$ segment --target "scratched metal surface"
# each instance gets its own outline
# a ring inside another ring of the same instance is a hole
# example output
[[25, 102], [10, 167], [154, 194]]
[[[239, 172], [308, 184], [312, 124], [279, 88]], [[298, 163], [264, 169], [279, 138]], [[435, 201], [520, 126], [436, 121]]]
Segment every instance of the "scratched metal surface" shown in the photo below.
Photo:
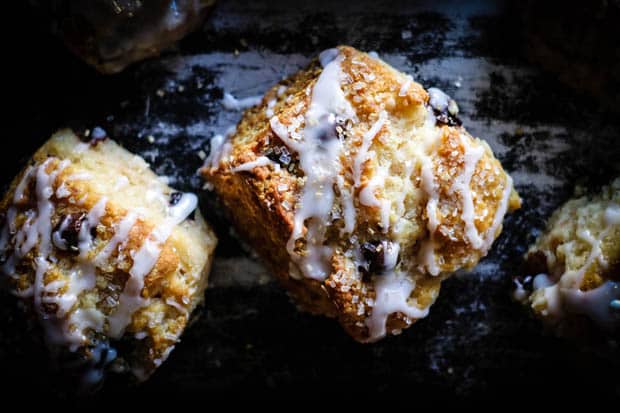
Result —
[[[112, 77], [99, 76], [74, 58], [25, 15], [20, 18], [33, 35], [20, 48], [14, 75], [20, 92], [11, 97], [14, 106], [7, 133], [16, 148], [1, 153], [2, 183], [6, 185], [30, 153], [58, 127], [71, 125], [78, 129], [100, 125], [125, 146], [145, 157], [158, 173], [169, 176], [174, 187], [200, 193], [203, 213], [214, 225], [221, 239], [204, 308], [171, 356], [150, 381], [133, 390], [111, 381], [98, 396], [102, 401], [120, 396], [151, 397], [164, 392], [178, 396], [258, 393], [281, 397], [310, 392], [315, 395], [334, 392], [351, 397], [394, 394], [404, 390], [414, 397], [472, 397], [576, 391], [619, 396], [619, 381], [607, 378], [620, 368], [619, 353], [611, 343], [586, 346], [552, 337], [510, 300], [511, 276], [519, 271], [520, 257], [554, 208], [570, 196], [576, 183], [595, 188], [619, 173], [618, 121], [598, 109], [595, 102], [579, 96], [519, 57], [518, 25], [502, 2], [359, 2], [317, 1], [300, 6], [284, 0], [252, 1], [222, 1], [200, 31], [186, 38], [176, 49]], [[373, 345], [359, 345], [348, 338], [334, 321], [297, 312], [284, 293], [243, 244], [236, 239], [214, 199], [194, 172], [202, 163], [199, 152], [209, 153], [209, 138], [235, 124], [241, 114], [224, 110], [219, 102], [225, 90], [240, 98], [264, 93], [271, 84], [303, 67], [312, 55], [337, 44], [349, 44], [366, 51], [375, 50], [385, 60], [426, 86], [440, 86], [458, 101], [465, 127], [473, 134], [486, 139], [512, 176], [524, 201], [522, 210], [506, 218], [504, 231], [491, 252], [472, 272], [460, 274], [446, 282], [428, 317], [400, 335]], [[12, 379], [7, 391], [36, 390], [51, 398], [72, 399], [72, 392], [59, 390], [55, 373], [40, 348], [23, 337], [24, 322], [9, 297], [0, 297], [0, 366]]]

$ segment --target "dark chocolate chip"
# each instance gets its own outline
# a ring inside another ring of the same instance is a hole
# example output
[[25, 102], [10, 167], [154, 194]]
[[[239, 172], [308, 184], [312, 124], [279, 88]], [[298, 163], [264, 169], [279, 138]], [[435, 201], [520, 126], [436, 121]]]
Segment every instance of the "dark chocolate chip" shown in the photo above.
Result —
[[434, 108], [433, 107], [433, 112], [435, 116], [437, 123], [441, 125], [454, 126], [462, 126], [462, 121], [456, 116], [451, 114], [447, 111], [440, 111]]
[[369, 273], [378, 274], [382, 273], [385, 269], [385, 251], [386, 243], [381, 241], [371, 241], [369, 242], [364, 242], [360, 247], [362, 255], [366, 262], [364, 266]]
[[315, 126], [318, 140], [321, 142], [328, 142], [338, 138], [336, 118], [333, 114], [328, 114], [322, 116], [319, 120], [319, 125]]
[[177, 205], [178, 203], [181, 199], [183, 195], [183, 193], [178, 191], [170, 194], [169, 204], [172, 206]]
[[386, 252], [393, 251], [394, 245], [389, 241], [378, 241], [376, 240], [372, 241], [361, 243], [360, 250], [361, 254], [365, 260], [358, 268], [364, 278], [366, 278], [371, 275], [380, 275], [392, 270], [394, 265], [396, 265], [398, 258], [397, 256], [393, 263], [391, 259], [386, 262]]
[[[82, 225], [87, 219], [86, 213], [72, 213], [74, 214], [64, 215], [54, 229], [54, 232], [58, 232], [61, 239], [65, 241], [67, 249], [76, 253], [79, 249], [79, 236]], [[97, 233], [93, 234], [91, 228], [91, 235], [94, 237]], [[62, 231], [60, 227], [64, 227]], [[55, 245], [60, 248], [56, 243]]]

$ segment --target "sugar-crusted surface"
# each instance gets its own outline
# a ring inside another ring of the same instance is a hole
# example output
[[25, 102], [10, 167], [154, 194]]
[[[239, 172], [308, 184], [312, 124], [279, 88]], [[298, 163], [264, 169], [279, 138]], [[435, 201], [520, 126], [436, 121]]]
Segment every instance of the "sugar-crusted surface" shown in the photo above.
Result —
[[[387, 276], [364, 253], [365, 245], [381, 242], [398, 247], [396, 270], [402, 272], [414, 286], [408, 301], [410, 306], [424, 311], [438, 297], [440, 281], [459, 269], [473, 267], [486, 252], [500, 231], [504, 212], [519, 207], [520, 201], [509, 179], [487, 145], [470, 136], [463, 127], [445, 125], [436, 120], [426, 91], [418, 84], [381, 61], [344, 45], [335, 51], [344, 78], [332, 87], [340, 87], [355, 113], [354, 119], [343, 120], [342, 126], [334, 126], [342, 147], [339, 154], [338, 202], [331, 202], [324, 244], [334, 248], [324, 280], [309, 279], [295, 274], [296, 260], [286, 251], [302, 202], [323, 202], [320, 196], [314, 201], [302, 197], [302, 193], [313, 178], [300, 160], [310, 148], [298, 146], [309, 139], [307, 117], [323, 72], [331, 69], [321, 67], [317, 61], [267, 92], [261, 103], [246, 112], [220, 159], [208, 160], [203, 172], [228, 209], [238, 231], [247, 238], [304, 310], [337, 318], [349, 334], [359, 341], [380, 339], [369, 323], [374, 311], [381, 311], [377, 287]], [[387, 332], [399, 332], [417, 319], [390, 308], [385, 322]], [[307, 238], [295, 240], [300, 255], [312, 257], [314, 248]], [[352, 208], [355, 224], [347, 223], [347, 207]], [[281, 126], [287, 129], [286, 139], [277, 131]], [[382, 261], [388, 251], [380, 251]]]

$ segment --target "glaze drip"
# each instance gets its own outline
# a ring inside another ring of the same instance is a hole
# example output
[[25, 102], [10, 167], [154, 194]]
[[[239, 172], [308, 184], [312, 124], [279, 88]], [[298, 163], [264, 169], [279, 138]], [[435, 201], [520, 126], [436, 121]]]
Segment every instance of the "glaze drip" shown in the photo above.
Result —
[[[300, 169], [305, 173], [305, 180], [301, 195], [295, 209], [293, 230], [287, 244], [287, 249], [292, 259], [305, 277], [323, 280], [330, 274], [333, 248], [324, 244], [327, 228], [330, 224], [330, 217], [335, 201], [334, 185], [338, 185], [342, 167], [340, 160], [343, 143], [339, 137], [328, 132], [335, 128], [337, 120], [352, 119], [356, 117], [355, 112], [345, 96], [340, 86], [343, 76], [340, 64], [343, 59], [336, 51], [331, 50], [321, 53], [321, 61], [325, 65], [312, 90], [311, 102], [305, 116], [305, 123], [300, 140], [292, 139], [289, 130], [276, 116], [271, 118], [270, 123], [273, 131], [290, 149], [298, 154]], [[343, 197], [346, 222], [344, 227], [351, 228], [353, 220], [348, 193]], [[297, 242], [302, 237], [305, 243], [303, 255], [298, 249]], [[340, 182], [339, 189], [347, 191], [344, 182]]]
[[171, 234], [175, 226], [183, 222], [197, 207], [197, 196], [191, 193], [184, 193], [176, 204], [168, 208], [167, 216], [162, 223], [151, 232], [140, 248], [133, 256], [133, 264], [129, 272], [130, 277], [127, 281], [118, 301], [118, 305], [113, 313], [109, 317], [109, 336], [113, 338], [120, 338], [123, 334], [133, 315], [136, 311], [148, 304], [148, 300], [141, 295], [145, 278], [153, 269], [159, 258], [163, 245]]
[[552, 277], [546, 274], [540, 274], [535, 277], [533, 285], [534, 291], [530, 298], [530, 303], [533, 308], [541, 308], [540, 313], [545, 317], [557, 320], [561, 319], [565, 314], [578, 314], [585, 315], [604, 330], [613, 331], [618, 328], [620, 319], [614, 305], [620, 298], [620, 283], [610, 280], [606, 280], [595, 288], [584, 291], [583, 286], [585, 275], [594, 268], [603, 271], [608, 268], [609, 264], [604, 254], [602, 246], [620, 225], [620, 205], [611, 200], [599, 217], [601, 230], [593, 232], [591, 229], [579, 228], [576, 233], [577, 238], [589, 246], [589, 251], [582, 264], [577, 268], [567, 269], [561, 274]]

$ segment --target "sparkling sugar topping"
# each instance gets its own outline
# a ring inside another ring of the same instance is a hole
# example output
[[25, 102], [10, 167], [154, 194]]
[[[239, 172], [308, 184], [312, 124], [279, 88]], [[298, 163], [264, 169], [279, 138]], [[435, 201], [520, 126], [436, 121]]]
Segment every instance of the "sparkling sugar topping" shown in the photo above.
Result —
[[[435, 234], [438, 230], [440, 218], [438, 210], [439, 194], [433, 164], [436, 148], [441, 136], [439, 115], [455, 117], [458, 110], [452, 100], [438, 89], [428, 90], [431, 97], [428, 120], [414, 131], [419, 142], [412, 157], [403, 158], [399, 152], [394, 155], [406, 174], [400, 196], [390, 200], [385, 194], [385, 189], [393, 174], [389, 163], [382, 162], [374, 146], [385, 137], [392, 127], [390, 116], [386, 110], [381, 110], [351, 147], [336, 131], [337, 124], [348, 124], [353, 128], [360, 125], [356, 112], [342, 89], [342, 83], [349, 80], [349, 75], [344, 73], [341, 65], [345, 58], [338, 49], [329, 49], [320, 54], [319, 59], [323, 69], [312, 89], [307, 92], [311, 100], [302, 121], [295, 117], [288, 125], [276, 115], [270, 118], [270, 127], [290, 151], [297, 154], [304, 182], [294, 210], [293, 230], [286, 246], [292, 261], [291, 278], [305, 277], [323, 281], [333, 273], [332, 261], [335, 254], [342, 254], [374, 284], [375, 299], [367, 305], [371, 308], [365, 324], [369, 333], [368, 341], [378, 340], [386, 334], [388, 317], [399, 312], [406, 322], [427, 316], [429, 306], [422, 308], [412, 296], [416, 286], [413, 275], [439, 275], [440, 267], [435, 256]], [[479, 251], [486, 252], [494, 238], [507, 208], [512, 184], [507, 177], [503, 199], [497, 210], [493, 228], [480, 234], [475, 225], [474, 199], [470, 186], [477, 165], [485, 152], [484, 146], [464, 136], [461, 141], [465, 151], [463, 172], [455, 180], [452, 190], [461, 201], [467, 242]], [[428, 199], [425, 210], [428, 220], [428, 239], [424, 240], [415, 263], [400, 262], [401, 245], [395, 241], [406, 212], [405, 192], [414, 192], [415, 171], [420, 171], [421, 189]], [[373, 235], [380, 240], [361, 243], [354, 234], [358, 218], [355, 205], [378, 211], [380, 232]], [[339, 233], [347, 242], [347, 247], [331, 245], [327, 235], [332, 224], [334, 209], [344, 224]], [[233, 172], [271, 164], [270, 159], [260, 158], [238, 166]], [[397, 95], [404, 96], [412, 89], [413, 79], [405, 75]], [[366, 66], [363, 62], [353, 60], [354, 65]]]
[[[335, 134], [336, 122], [345, 119], [354, 119], [356, 116], [353, 108], [346, 98], [340, 86], [343, 76], [340, 65], [343, 59], [336, 51], [329, 50], [322, 53], [321, 61], [325, 64], [322, 72], [312, 90], [312, 98], [305, 116], [305, 126], [302, 133], [302, 139], [296, 140], [290, 137], [288, 128], [281, 123], [276, 116], [271, 119], [272, 129], [285, 144], [299, 155], [299, 166], [305, 175], [305, 183], [299, 200], [295, 210], [294, 227], [287, 246], [288, 252], [304, 276], [322, 281], [329, 275], [331, 268], [331, 259], [334, 252], [332, 247], [325, 245], [326, 232], [330, 222], [330, 216], [335, 200], [334, 185], [338, 185], [338, 178], [342, 173], [340, 158], [344, 142]], [[306, 238], [305, 255], [300, 254], [297, 248], [297, 239]], [[308, 230], [304, 238], [304, 226]]]

